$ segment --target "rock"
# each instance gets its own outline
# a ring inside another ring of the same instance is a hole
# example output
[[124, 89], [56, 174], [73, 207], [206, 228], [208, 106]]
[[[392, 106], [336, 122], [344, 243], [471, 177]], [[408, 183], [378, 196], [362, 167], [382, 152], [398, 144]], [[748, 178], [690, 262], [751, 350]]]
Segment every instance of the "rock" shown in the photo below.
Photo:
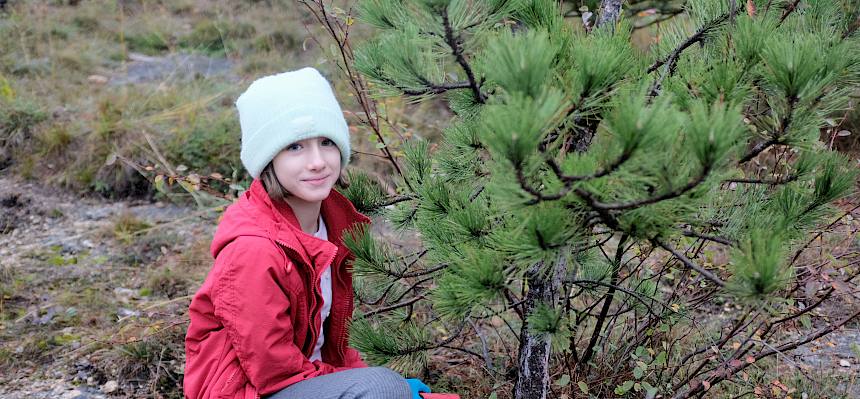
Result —
[[129, 303], [131, 299], [136, 298], [136, 293], [134, 290], [122, 287], [117, 287], [114, 289], [114, 293], [118, 299], [124, 303]]
[[139, 313], [141, 312], [133, 310], [125, 308], [121, 308], [117, 311], [118, 316], [125, 318], [126, 317], [137, 317], [141, 314]]
[[86, 399], [87, 395], [77, 389], [73, 389], [73, 390], [65, 392], [61, 397], [63, 399]]
[[84, 215], [85, 218], [91, 220], [100, 220], [108, 217], [111, 213], [111, 209], [107, 207], [97, 208], [91, 209], [85, 212]]
[[87, 79], [89, 83], [98, 84], [103, 84], [107, 83], [109, 79], [106, 77], [102, 75], [90, 75]]
[[118, 389], [118, 385], [117, 381], [113, 380], [109, 380], [105, 384], [101, 386], [101, 391], [105, 393], [110, 393], [114, 392]]
[[62, 243], [61, 254], [76, 254], [80, 252], [81, 250], [81, 246], [76, 243], [72, 242], [64, 242], [66, 243]]
[[839, 361], [839, 365], [842, 367], [851, 367], [851, 363], [848, 360], [842, 359], [840, 360]]

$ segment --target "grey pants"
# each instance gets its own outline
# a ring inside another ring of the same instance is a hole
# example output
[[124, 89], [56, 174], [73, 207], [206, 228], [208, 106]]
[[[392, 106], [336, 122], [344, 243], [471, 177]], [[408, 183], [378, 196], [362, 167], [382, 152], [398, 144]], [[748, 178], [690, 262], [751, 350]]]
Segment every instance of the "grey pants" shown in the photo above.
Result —
[[268, 397], [267, 399], [302, 399], [306, 398], [321, 399], [411, 399], [411, 389], [402, 376], [388, 368], [380, 367], [369, 367], [352, 369], [316, 377], [296, 383]]

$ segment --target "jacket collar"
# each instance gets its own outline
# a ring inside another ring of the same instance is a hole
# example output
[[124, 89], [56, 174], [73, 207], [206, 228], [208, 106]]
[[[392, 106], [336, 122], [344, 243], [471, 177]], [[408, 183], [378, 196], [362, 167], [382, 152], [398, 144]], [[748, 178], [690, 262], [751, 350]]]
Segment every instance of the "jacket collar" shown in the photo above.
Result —
[[328, 197], [321, 203], [321, 213], [328, 231], [328, 241], [319, 239], [303, 231], [294, 213], [287, 203], [273, 203], [259, 179], [254, 180], [245, 197], [250, 205], [263, 216], [262, 220], [267, 220], [265, 228], [269, 236], [283, 246], [293, 251], [305, 264], [318, 267], [332, 264], [337, 254], [342, 255], [348, 253], [341, 236], [358, 223], [366, 224], [370, 222], [369, 218], [357, 211], [352, 203], [340, 193], [333, 189]]

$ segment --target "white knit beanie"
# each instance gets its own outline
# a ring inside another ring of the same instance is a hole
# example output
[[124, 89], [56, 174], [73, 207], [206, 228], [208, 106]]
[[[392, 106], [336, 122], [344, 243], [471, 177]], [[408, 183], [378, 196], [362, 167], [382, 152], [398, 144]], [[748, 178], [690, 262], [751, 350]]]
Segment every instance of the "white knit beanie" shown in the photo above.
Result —
[[307, 67], [302, 69], [264, 77], [255, 80], [235, 102], [239, 112], [242, 135], [240, 159], [253, 178], [259, 178], [262, 171], [280, 151], [290, 144], [307, 138], [324, 137], [331, 139], [337, 146], [341, 153], [341, 165], [346, 166], [350, 159], [349, 131], [341, 109], [327, 80], [315, 68]]

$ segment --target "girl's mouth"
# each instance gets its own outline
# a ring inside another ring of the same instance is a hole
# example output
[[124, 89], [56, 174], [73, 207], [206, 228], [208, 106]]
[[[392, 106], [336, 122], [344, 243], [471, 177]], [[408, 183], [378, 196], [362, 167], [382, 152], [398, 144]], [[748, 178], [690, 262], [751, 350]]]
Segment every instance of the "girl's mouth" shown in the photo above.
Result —
[[311, 179], [303, 180], [303, 181], [312, 185], [320, 185], [324, 183], [327, 180], [328, 176], [326, 176], [316, 179]]

